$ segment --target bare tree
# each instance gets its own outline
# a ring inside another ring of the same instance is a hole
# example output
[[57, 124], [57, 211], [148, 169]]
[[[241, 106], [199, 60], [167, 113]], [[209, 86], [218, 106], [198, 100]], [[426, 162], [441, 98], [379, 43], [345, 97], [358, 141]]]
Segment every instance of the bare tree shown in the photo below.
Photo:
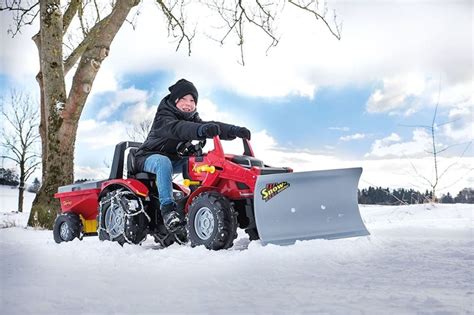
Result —
[[[463, 157], [472, 143], [472, 141], [462, 143], [447, 145], [440, 145], [437, 140], [437, 130], [442, 126], [454, 123], [456, 120], [441, 123], [437, 124], [437, 117], [439, 104], [440, 90], [438, 92], [438, 100], [434, 110], [433, 118], [430, 125], [401, 125], [405, 127], [423, 128], [429, 131], [431, 138], [431, 150], [426, 152], [433, 157], [433, 166], [434, 174], [431, 178], [419, 172], [413, 163], [411, 163], [412, 168], [416, 175], [422, 179], [430, 188], [432, 195], [431, 202], [436, 202], [436, 192], [442, 179], [454, 166], [458, 164], [458, 160]], [[440, 168], [438, 159], [440, 154], [458, 145], [465, 145], [465, 148], [456, 161], [444, 168]], [[468, 174], [473, 168], [466, 170]], [[456, 182], [462, 179], [460, 177]]]
[[138, 142], [144, 142], [146, 139], [151, 128], [153, 122], [153, 118], [145, 118], [145, 119], [139, 122], [128, 127], [126, 131], [128, 136], [130, 140]]
[[18, 211], [23, 213], [23, 199], [26, 182], [34, 171], [38, 168], [40, 164], [38, 151], [36, 150], [39, 143], [39, 135], [38, 130], [39, 120], [37, 106], [32, 100], [30, 95], [12, 90], [10, 93], [10, 97], [7, 102], [2, 98], [1, 114], [2, 120], [7, 123], [2, 127], [1, 133], [2, 137], [0, 144], [7, 152], [1, 157], [12, 161], [20, 168], [19, 177]]
[[[36, 77], [41, 93], [41, 112], [40, 133], [42, 142], [43, 184], [33, 203], [28, 225], [52, 228], [60, 203], [52, 197], [60, 186], [73, 182], [73, 167], [74, 147], [79, 119], [102, 63], [108, 55], [112, 41], [117, 33], [129, 16], [132, 9], [139, 4], [141, 0], [100, 1], [82, 0], [71, 0], [67, 1], [53, 0], [30, 1], [26, 0], [4, 0], [0, 6], [0, 11], [12, 12], [14, 25], [10, 31], [13, 35], [17, 34], [23, 26], [32, 24], [33, 20], [39, 16], [39, 32], [32, 38], [37, 46], [40, 63], [40, 70]], [[327, 8], [319, 8], [317, 0], [276, 0], [272, 1], [264, 0], [249, 1], [235, 0], [203, 0], [198, 2], [216, 12], [224, 22], [222, 42], [231, 34], [237, 36], [243, 62], [243, 47], [246, 27], [254, 28], [263, 32], [271, 41], [270, 47], [277, 45], [278, 41], [274, 28], [275, 15], [285, 3], [313, 16], [324, 23], [336, 38], [340, 39], [340, 25], [331, 26], [325, 16]], [[196, 29], [188, 30], [186, 9], [191, 1], [179, 0], [156, 0], [157, 5], [163, 13], [168, 25], [168, 35], [177, 39], [177, 50], [184, 42], [189, 53]], [[65, 77], [70, 71], [74, 71], [71, 89], [66, 91]], [[129, 19], [133, 22], [137, 14]]]

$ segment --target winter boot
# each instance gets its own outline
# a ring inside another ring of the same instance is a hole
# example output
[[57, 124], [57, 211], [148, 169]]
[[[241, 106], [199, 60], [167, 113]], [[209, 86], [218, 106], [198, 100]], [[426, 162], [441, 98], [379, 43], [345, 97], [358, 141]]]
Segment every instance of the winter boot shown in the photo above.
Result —
[[166, 204], [161, 207], [161, 211], [163, 219], [164, 224], [166, 228], [170, 233], [174, 233], [181, 228], [184, 224], [179, 214], [176, 210], [176, 204], [172, 203], [170, 204]]

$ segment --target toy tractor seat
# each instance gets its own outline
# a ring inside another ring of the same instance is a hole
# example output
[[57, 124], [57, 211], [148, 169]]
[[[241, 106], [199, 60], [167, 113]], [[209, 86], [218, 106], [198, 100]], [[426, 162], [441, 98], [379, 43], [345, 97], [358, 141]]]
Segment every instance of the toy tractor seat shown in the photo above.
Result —
[[138, 180], [154, 181], [156, 179], [156, 175], [152, 173], [137, 170], [136, 168], [135, 159], [135, 154], [137, 150], [137, 148], [130, 148], [127, 158], [127, 177], [130, 178], [134, 178]]

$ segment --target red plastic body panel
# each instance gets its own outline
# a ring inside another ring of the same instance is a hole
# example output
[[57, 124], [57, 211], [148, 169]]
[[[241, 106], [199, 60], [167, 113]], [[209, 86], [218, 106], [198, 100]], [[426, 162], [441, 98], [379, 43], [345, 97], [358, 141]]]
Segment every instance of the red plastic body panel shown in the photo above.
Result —
[[147, 187], [141, 182], [139, 180], [130, 178], [131, 179], [115, 179], [107, 181], [102, 184], [101, 189], [103, 191], [108, 187], [112, 185], [118, 185], [126, 187], [132, 191], [134, 193], [140, 196], [144, 197], [148, 196], [149, 191]]
[[[255, 167], [246, 168], [231, 161], [233, 155], [228, 155], [224, 154], [219, 137], [214, 137], [214, 149], [210, 151], [205, 155], [200, 157], [189, 157], [188, 173], [191, 180], [202, 182], [200, 187], [191, 194], [185, 209], [186, 213], [189, 205], [194, 196], [205, 191], [213, 190], [217, 191], [231, 200], [237, 200], [249, 198], [253, 198], [256, 181], [261, 172], [259, 168]], [[197, 167], [203, 165], [215, 166], [216, 170], [214, 173], [202, 172], [200, 173], [196, 171]], [[242, 183], [248, 187], [244, 187], [240, 184], [240, 189], [237, 183]]]
[[88, 190], [73, 191], [69, 192], [57, 193], [53, 197], [60, 199], [62, 213], [69, 212], [73, 212], [79, 214], [83, 216], [85, 220], [91, 220], [96, 218], [98, 213], [98, 197], [100, 193], [101, 189], [86, 189]]

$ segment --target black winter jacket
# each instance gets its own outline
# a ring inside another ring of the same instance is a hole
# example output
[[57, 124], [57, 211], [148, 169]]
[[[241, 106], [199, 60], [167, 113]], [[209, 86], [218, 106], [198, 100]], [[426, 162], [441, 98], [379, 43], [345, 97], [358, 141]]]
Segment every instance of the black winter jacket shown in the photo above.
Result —
[[[159, 154], [167, 156], [172, 160], [176, 160], [180, 159], [176, 150], [178, 144], [183, 141], [206, 139], [203, 137], [198, 137], [198, 127], [207, 122], [202, 121], [197, 112], [191, 113], [186, 113], [181, 111], [173, 104], [169, 100], [169, 94], [160, 102], [150, 131], [144, 143], [139, 148], [135, 154], [135, 161], [137, 169], [143, 171], [145, 159], [152, 154]], [[233, 125], [227, 124], [221, 122], [211, 121], [219, 125], [221, 131], [220, 138], [224, 140], [231, 140], [236, 137], [229, 134]]]

